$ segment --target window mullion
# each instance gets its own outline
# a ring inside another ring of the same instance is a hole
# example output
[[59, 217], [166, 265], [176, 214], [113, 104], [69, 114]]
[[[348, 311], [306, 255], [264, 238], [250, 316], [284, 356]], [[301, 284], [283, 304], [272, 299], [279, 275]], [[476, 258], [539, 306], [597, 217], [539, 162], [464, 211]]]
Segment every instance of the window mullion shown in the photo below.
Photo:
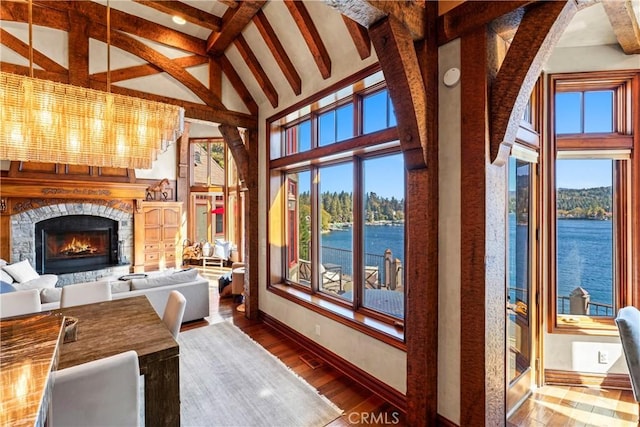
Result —
[[311, 237], [311, 256], [312, 274], [311, 287], [312, 293], [318, 292], [320, 280], [320, 271], [319, 267], [320, 263], [320, 258], [319, 235], [321, 231], [320, 220], [321, 222], [321, 215], [319, 191], [319, 171], [317, 167], [311, 167], [311, 192], [310, 196], [311, 210], [311, 225], [310, 229]]
[[363, 306], [363, 301], [364, 291], [363, 287], [364, 279], [364, 238], [363, 234], [364, 226], [364, 188], [363, 165], [362, 160], [359, 156], [354, 156], [353, 161], [354, 180], [353, 211], [353, 262], [353, 308], [357, 309]]

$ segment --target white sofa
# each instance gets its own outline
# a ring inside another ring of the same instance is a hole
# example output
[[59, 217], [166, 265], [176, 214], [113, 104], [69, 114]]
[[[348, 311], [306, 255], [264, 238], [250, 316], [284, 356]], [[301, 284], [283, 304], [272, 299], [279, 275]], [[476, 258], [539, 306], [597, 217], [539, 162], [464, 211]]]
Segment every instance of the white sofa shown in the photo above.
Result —
[[[177, 290], [183, 294], [187, 301], [183, 322], [200, 319], [209, 316], [209, 284], [208, 280], [200, 276], [194, 268], [189, 270], [154, 272], [148, 273], [146, 278], [137, 278], [126, 280], [120, 280], [116, 278], [101, 279], [101, 281], [109, 281], [112, 288], [112, 299], [119, 299], [142, 295], [146, 295], [156, 312], [162, 317], [171, 290]], [[46, 288], [41, 290], [42, 311], [51, 310], [59, 308], [61, 288]]]

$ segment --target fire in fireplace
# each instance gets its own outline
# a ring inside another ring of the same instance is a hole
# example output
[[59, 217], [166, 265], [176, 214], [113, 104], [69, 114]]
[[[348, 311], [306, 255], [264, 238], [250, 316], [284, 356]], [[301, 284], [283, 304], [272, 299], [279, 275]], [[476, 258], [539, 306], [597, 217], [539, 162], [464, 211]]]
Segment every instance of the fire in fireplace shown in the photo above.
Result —
[[108, 218], [86, 215], [69, 215], [36, 222], [36, 270], [42, 274], [47, 273], [52, 273], [56, 274], [94, 270], [118, 264], [118, 222]]

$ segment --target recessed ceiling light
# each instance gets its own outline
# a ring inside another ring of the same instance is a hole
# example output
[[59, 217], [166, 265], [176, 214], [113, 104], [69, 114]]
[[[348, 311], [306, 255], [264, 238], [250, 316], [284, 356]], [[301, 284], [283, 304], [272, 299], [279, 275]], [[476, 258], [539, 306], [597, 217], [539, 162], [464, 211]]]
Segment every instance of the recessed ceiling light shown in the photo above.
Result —
[[186, 21], [183, 17], [179, 16], [173, 16], [172, 18], [173, 22], [179, 25], [183, 25], [187, 22]]

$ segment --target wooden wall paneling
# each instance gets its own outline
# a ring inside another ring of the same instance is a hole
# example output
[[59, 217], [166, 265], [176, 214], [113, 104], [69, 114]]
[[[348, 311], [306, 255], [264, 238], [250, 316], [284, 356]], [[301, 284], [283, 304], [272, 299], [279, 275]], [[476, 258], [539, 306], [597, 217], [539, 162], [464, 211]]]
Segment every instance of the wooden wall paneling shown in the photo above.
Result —
[[134, 213], [134, 235], [135, 239], [134, 246], [134, 272], [154, 271], [159, 269], [176, 268], [181, 265], [181, 258], [178, 252], [181, 250], [182, 202], [153, 202], [141, 201], [138, 208]]
[[634, 146], [632, 158], [632, 183], [631, 181], [633, 203], [632, 209], [635, 213], [631, 227], [632, 235], [631, 239], [632, 261], [631, 283], [633, 291], [632, 299], [631, 300], [634, 306], [640, 308], [640, 106], [640, 71], [635, 76], [632, 83], [632, 116], [634, 140]]
[[12, 201], [0, 193], [0, 203], [4, 204], [5, 208], [4, 212], [0, 212], [0, 259], [3, 259], [8, 262], [12, 262], [10, 249], [11, 235], [11, 219]]

